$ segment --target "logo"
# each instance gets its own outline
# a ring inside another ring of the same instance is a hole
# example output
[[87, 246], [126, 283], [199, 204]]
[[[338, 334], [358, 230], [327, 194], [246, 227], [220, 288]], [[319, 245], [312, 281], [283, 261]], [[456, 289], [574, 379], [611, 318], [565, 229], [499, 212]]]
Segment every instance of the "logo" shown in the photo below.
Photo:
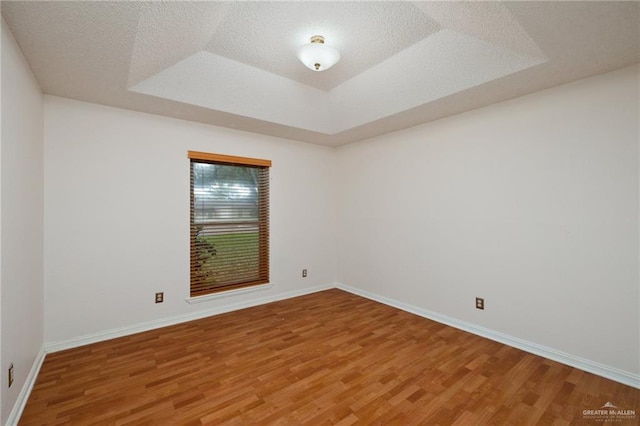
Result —
[[628, 409], [622, 409], [608, 401], [598, 409], [586, 409], [582, 411], [583, 420], [587, 420], [599, 422], [622, 422], [628, 420], [633, 420], [637, 418], [636, 414], [636, 410]]

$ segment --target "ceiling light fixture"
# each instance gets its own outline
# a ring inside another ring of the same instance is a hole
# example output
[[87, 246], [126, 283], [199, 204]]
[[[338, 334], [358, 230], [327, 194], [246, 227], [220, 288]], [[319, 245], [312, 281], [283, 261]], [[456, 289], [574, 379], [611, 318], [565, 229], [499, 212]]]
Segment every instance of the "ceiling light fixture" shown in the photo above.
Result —
[[299, 59], [305, 66], [314, 71], [323, 71], [335, 65], [340, 59], [340, 53], [335, 49], [325, 44], [323, 36], [317, 35], [311, 36], [310, 43], [301, 46], [297, 51], [297, 56]]

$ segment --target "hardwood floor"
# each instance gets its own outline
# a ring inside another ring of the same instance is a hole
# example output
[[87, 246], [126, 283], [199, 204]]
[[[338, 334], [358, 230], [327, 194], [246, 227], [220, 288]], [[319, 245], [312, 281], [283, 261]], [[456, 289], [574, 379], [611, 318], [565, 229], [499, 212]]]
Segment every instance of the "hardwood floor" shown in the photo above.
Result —
[[[403, 424], [473, 425], [478, 424], [584, 424], [583, 410], [598, 409], [608, 402], [640, 414], [639, 390], [338, 290], [317, 293], [47, 355], [19, 424], [24, 425], [76, 424], [143, 425], [255, 424]], [[628, 424], [638, 424], [638, 416]]]

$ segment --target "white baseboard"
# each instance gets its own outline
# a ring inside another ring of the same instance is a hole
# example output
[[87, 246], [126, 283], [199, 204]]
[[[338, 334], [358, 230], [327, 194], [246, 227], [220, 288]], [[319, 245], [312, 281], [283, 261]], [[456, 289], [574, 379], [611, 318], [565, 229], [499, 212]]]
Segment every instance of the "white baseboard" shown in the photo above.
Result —
[[334, 283], [318, 286], [267, 296], [246, 301], [242, 301], [212, 308], [145, 322], [85, 335], [65, 340], [45, 343], [44, 348], [46, 353], [51, 353], [82, 346], [124, 336], [182, 323], [211, 316], [282, 300], [313, 293], [337, 287]]
[[28, 374], [11, 412], [8, 417], [6, 424], [6, 426], [13, 426], [17, 425], [37, 378], [39, 372], [46, 355], [44, 347], [42, 347], [37, 356]]
[[394, 307], [443, 324], [457, 328], [482, 337], [555, 361], [632, 387], [640, 389], [640, 375], [635, 374], [599, 363], [563, 352], [558, 350], [499, 332], [424, 309], [373, 293], [340, 283], [336, 283], [336, 288]]

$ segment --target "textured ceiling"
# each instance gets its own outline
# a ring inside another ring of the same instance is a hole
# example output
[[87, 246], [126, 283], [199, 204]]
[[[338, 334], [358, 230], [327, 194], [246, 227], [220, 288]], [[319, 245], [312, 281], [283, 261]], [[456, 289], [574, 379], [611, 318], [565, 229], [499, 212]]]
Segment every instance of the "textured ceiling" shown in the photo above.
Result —
[[[322, 2], [127, 2], [62, 2], [2, 1], [2, 13], [31, 66], [44, 93], [277, 136], [335, 146], [411, 126], [628, 65], [640, 61], [640, 4], [636, 2]], [[319, 73], [310, 71], [296, 59], [295, 50], [318, 33], [341, 52], [342, 60], [329, 70]]]

